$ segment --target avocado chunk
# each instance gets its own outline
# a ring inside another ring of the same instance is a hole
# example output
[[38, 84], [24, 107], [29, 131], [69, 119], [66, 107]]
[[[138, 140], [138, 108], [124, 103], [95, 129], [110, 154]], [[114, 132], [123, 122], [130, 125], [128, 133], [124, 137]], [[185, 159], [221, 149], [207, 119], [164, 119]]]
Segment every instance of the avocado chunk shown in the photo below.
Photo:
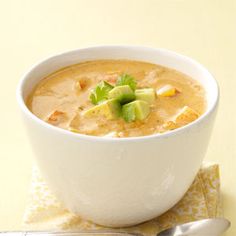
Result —
[[121, 116], [121, 106], [117, 99], [109, 99], [100, 104], [93, 107], [84, 112], [83, 116], [90, 117], [103, 116], [110, 120], [113, 119], [115, 119]]
[[150, 108], [148, 102], [140, 100], [135, 100], [135, 101], [128, 103], [124, 105], [123, 104], [122, 111], [122, 115], [125, 120], [125, 121], [130, 122], [137, 120], [143, 120], [148, 116], [150, 112]]
[[135, 99], [135, 95], [133, 91], [130, 87], [129, 85], [121, 85], [123, 86], [118, 86], [109, 91], [108, 98], [111, 99], [116, 99], [122, 104], [124, 104], [133, 101]]
[[138, 89], [135, 91], [135, 95], [137, 100], [142, 100], [148, 102], [150, 104], [154, 102], [155, 100], [155, 92], [153, 88], [146, 88], [142, 89]]

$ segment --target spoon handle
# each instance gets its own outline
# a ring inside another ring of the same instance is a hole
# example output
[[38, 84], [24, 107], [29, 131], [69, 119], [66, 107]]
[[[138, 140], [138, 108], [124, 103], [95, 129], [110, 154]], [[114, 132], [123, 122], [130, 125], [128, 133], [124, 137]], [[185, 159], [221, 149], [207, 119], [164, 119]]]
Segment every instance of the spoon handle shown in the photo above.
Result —
[[92, 235], [97, 236], [143, 236], [140, 234], [132, 233], [117, 231], [99, 231], [95, 230], [97, 231], [83, 231], [61, 232], [57, 232], [51, 231], [47, 232], [41, 231], [12, 231], [0, 232], [0, 236], [94, 236]]

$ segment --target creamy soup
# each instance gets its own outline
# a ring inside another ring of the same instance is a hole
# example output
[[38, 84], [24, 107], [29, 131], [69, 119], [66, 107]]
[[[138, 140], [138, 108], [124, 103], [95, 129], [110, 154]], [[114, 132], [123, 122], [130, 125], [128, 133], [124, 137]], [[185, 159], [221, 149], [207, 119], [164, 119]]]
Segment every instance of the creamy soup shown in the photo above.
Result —
[[28, 98], [27, 103], [29, 108], [36, 116], [52, 125], [78, 133], [95, 136], [128, 137], [143, 136], [166, 132], [183, 126], [193, 121], [203, 114], [205, 110], [205, 95], [203, 87], [196, 81], [186, 75], [175, 70], [158, 65], [139, 61], [121, 60], [98, 60], [85, 62], [67, 67], [53, 73], [42, 79], [35, 88]]

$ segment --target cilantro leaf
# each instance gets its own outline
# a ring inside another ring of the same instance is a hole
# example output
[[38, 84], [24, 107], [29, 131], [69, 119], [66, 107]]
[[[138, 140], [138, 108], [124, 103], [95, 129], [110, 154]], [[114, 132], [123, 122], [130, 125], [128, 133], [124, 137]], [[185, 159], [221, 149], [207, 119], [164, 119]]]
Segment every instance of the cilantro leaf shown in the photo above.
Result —
[[109, 91], [113, 88], [113, 86], [105, 81], [100, 81], [102, 82], [98, 83], [96, 87], [91, 91], [90, 95], [90, 99], [93, 104], [96, 105], [108, 99], [108, 95]]
[[116, 86], [127, 85], [129, 85], [132, 90], [134, 91], [136, 88], [137, 83], [136, 82], [134, 78], [130, 75], [126, 74], [122, 74], [118, 79], [116, 83]]

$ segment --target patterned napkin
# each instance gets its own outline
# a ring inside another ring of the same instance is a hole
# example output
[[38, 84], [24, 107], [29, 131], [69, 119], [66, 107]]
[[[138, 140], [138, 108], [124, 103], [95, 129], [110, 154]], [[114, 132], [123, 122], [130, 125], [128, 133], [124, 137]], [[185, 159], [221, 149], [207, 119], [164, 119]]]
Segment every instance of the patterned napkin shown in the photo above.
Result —
[[[171, 209], [162, 215], [152, 220], [132, 227], [121, 229], [123, 231], [139, 233], [149, 236], [155, 235], [162, 230], [175, 225], [195, 220], [214, 217], [218, 217], [222, 215], [222, 210], [220, 198], [220, 191], [219, 168], [217, 164], [205, 164], [200, 170], [193, 183], [183, 198]], [[24, 219], [24, 223], [26, 230], [53, 230], [62, 231], [88, 230], [105, 229], [105, 227], [99, 226], [91, 222], [87, 221], [65, 209], [61, 203], [53, 196], [40, 174], [37, 168], [33, 168], [33, 172], [29, 203], [25, 211]]]

